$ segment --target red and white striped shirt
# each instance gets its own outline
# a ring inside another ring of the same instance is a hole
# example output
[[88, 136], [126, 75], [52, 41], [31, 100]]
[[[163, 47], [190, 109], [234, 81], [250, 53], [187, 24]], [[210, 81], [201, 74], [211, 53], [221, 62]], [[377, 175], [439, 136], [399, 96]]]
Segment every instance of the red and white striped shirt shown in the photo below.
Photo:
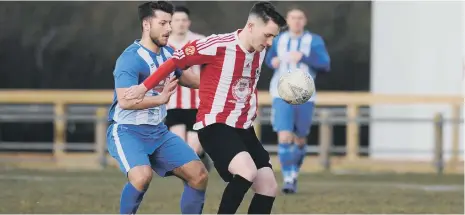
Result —
[[[199, 90], [185, 87], [180, 85], [178, 85], [175, 93], [171, 96], [169, 101], [167, 105], [167, 109], [197, 109], [200, 101], [199, 96]], [[188, 31], [184, 40], [180, 42], [174, 41], [171, 36], [168, 40], [168, 45], [172, 47], [175, 50], [180, 49], [187, 44], [192, 41], [199, 39], [205, 38], [205, 36]], [[197, 73], [200, 73], [200, 65], [195, 65], [186, 70], [192, 70]]]
[[257, 106], [257, 85], [263, 60], [265, 56], [266, 50], [259, 52], [249, 52], [240, 45], [238, 37], [239, 29], [236, 32], [218, 35], [212, 35], [206, 38], [200, 40], [196, 40], [175, 52], [172, 59], [178, 68], [186, 68], [192, 65], [203, 65], [201, 69], [199, 93], [201, 102], [198, 109], [197, 121], [193, 128], [197, 130], [215, 123], [223, 123], [232, 127], [246, 129], [252, 126], [252, 123], [256, 116]]

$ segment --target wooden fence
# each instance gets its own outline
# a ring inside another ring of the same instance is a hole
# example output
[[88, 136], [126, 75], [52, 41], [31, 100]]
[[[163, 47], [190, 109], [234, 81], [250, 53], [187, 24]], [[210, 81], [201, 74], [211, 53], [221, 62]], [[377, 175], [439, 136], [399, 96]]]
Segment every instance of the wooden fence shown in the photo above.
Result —
[[[108, 90], [0, 90], [0, 104], [53, 104], [55, 116], [54, 123], [54, 157], [62, 157], [67, 155], [64, 150], [66, 142], [66, 106], [72, 104], [103, 105], [97, 109], [96, 114], [97, 119], [95, 126], [95, 156], [100, 157], [105, 153], [106, 135], [106, 122], [103, 120], [107, 113], [107, 107], [111, 102], [114, 95], [112, 91]], [[346, 137], [346, 155], [345, 159], [349, 161], [359, 159], [358, 155], [360, 144], [359, 136], [360, 128], [359, 123], [355, 120], [359, 115], [359, 110], [361, 106], [381, 105], [392, 104], [444, 104], [450, 107], [452, 114], [451, 119], [459, 121], [461, 107], [464, 102], [464, 98], [460, 96], [435, 96], [403, 95], [391, 95], [351, 92], [319, 92], [316, 104], [319, 106], [342, 106], [347, 108]], [[454, 163], [459, 162], [460, 151], [459, 150], [459, 140], [460, 128], [458, 123], [452, 123], [452, 153], [450, 161]], [[331, 126], [322, 122], [320, 130], [320, 146], [324, 152], [327, 147], [326, 144], [331, 142]], [[259, 106], [267, 105], [271, 105], [271, 96], [266, 92], [259, 92], [258, 101]], [[256, 120], [256, 130], [260, 138], [260, 131], [259, 120]], [[323, 113], [321, 117], [330, 117], [328, 113]], [[321, 152], [321, 157], [329, 156]], [[437, 131], [440, 136], [442, 132]]]

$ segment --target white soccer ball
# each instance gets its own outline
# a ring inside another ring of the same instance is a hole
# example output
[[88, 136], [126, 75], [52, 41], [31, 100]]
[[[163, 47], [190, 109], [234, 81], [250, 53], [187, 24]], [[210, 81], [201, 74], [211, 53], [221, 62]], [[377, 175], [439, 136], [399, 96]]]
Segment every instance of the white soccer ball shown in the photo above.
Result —
[[310, 75], [299, 69], [290, 71], [290, 72], [280, 77], [278, 84], [278, 93], [281, 98], [290, 104], [302, 104], [307, 102], [312, 96], [315, 90], [314, 80]]

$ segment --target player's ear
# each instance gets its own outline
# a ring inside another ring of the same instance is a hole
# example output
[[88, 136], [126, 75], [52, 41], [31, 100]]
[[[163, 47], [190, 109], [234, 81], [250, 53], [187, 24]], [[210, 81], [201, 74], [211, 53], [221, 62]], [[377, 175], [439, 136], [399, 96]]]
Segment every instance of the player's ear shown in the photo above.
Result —
[[248, 22], [247, 25], [247, 29], [250, 31], [252, 31], [253, 26], [254, 28], [254, 23], [250, 22]]
[[149, 31], [150, 27], [150, 23], [148, 19], [144, 19], [142, 22], [143, 30], [145, 31]]

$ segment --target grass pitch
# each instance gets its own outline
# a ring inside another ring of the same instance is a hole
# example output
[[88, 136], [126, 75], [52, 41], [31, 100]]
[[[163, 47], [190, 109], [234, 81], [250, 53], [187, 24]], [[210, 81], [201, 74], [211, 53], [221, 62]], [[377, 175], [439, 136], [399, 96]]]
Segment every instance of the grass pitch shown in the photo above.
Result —
[[[280, 194], [276, 199], [273, 213], [414, 213], [445, 213], [464, 214], [464, 175], [445, 175], [441, 176], [426, 174], [385, 174], [343, 175], [316, 173], [302, 174], [299, 181], [299, 189], [297, 194], [287, 196]], [[14, 169], [0, 169], [0, 213], [118, 213], [120, 191], [125, 182], [124, 176], [115, 169], [109, 169], [102, 171], [81, 171], [77, 172], [55, 171], [38, 171]], [[140, 207], [139, 213], [180, 213], [179, 206], [179, 200], [182, 189], [182, 183], [175, 177], [165, 178], [155, 177]], [[203, 212], [209, 214], [216, 213], [225, 184], [214, 171], [210, 176], [206, 203]], [[247, 208], [252, 196], [249, 192], [237, 213], [247, 213]]]

